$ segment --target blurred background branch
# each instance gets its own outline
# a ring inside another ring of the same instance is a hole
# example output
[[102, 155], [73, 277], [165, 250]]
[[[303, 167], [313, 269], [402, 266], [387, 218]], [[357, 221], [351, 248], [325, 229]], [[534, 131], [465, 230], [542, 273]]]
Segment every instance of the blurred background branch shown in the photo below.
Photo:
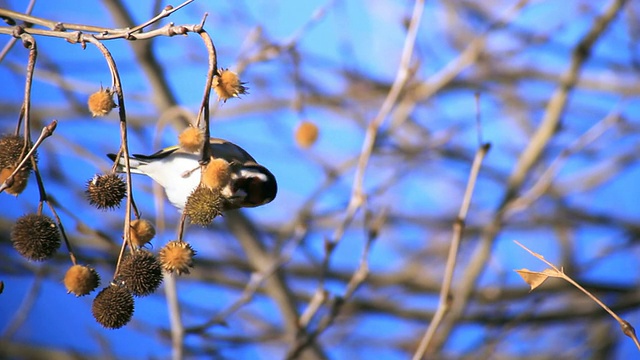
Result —
[[[478, 143], [475, 96], [479, 92], [482, 140], [493, 145], [479, 174], [461, 235], [456, 265], [451, 274], [450, 306], [427, 351], [428, 359], [493, 358], [521, 359], [564, 358], [634, 358], [638, 350], [601, 308], [566, 283], [550, 279], [532, 293], [512, 269], [542, 270], [539, 263], [513, 245], [514, 238], [539, 252], [635, 327], [640, 322], [637, 262], [640, 216], [637, 210], [640, 142], [639, 76], [640, 5], [636, 2], [469, 0], [412, 2], [326, 1], [256, 3], [251, 1], [184, 2], [171, 9], [162, 1], [30, 2], [0, 0], [3, 17], [0, 64], [0, 133], [14, 133], [23, 102], [28, 50], [15, 44], [12, 30], [19, 26], [37, 39], [38, 61], [33, 72], [29, 129], [33, 138], [55, 117], [59, 127], [38, 149], [38, 169], [80, 263], [94, 266], [104, 281], [113, 273], [122, 237], [124, 208], [107, 213], [90, 207], [83, 192], [88, 178], [113, 164], [103, 154], [119, 152], [121, 138], [116, 114], [93, 119], [85, 106], [89, 95], [112, 81], [101, 54], [64, 41], [75, 39], [74, 30], [55, 29], [56, 24], [82, 24], [123, 37], [107, 42], [117, 66], [126, 99], [129, 148], [132, 153], [150, 153], [176, 142], [177, 134], [198, 117], [209, 58], [198, 36], [168, 36], [196, 30], [207, 13], [205, 28], [215, 44], [219, 67], [238, 71], [250, 92], [221, 106], [211, 102], [211, 136], [227, 139], [243, 147], [277, 176], [279, 196], [266, 206], [227, 213], [206, 228], [188, 226], [184, 235], [197, 251], [193, 270], [164, 285], [166, 291], [136, 300], [134, 319], [121, 330], [105, 330], [91, 318], [92, 295], [75, 299], [60, 283], [70, 262], [63, 249], [41, 266], [23, 260], [11, 246], [10, 235], [17, 218], [38, 208], [39, 194], [33, 180], [19, 197], [0, 193], [0, 279], [6, 286], [0, 297], [0, 358], [159, 358], [191, 358], [407, 358], [412, 356], [438, 308], [451, 240]], [[148, 250], [155, 252], [174, 238], [181, 215], [154, 191], [151, 180], [133, 175], [133, 192], [141, 215], [157, 224], [157, 234]], [[8, 10], [30, 15], [18, 20], [6, 16]], [[128, 41], [126, 28], [134, 29], [141, 39]], [[28, 19], [46, 19], [50, 29]], [[56, 32], [61, 38], [37, 35]]]

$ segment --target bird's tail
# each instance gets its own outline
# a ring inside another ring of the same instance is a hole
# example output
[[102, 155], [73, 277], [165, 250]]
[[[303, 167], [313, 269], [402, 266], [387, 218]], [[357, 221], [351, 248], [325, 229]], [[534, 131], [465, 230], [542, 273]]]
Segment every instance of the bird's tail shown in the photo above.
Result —
[[[131, 172], [132, 173], [142, 174], [143, 172], [138, 169], [139, 166], [148, 164], [148, 162], [142, 159], [138, 158], [134, 155], [134, 156], [129, 158], [129, 161]], [[116, 171], [121, 172], [125, 172], [125, 159], [122, 155], [118, 160], [118, 164], [116, 170]], [[106, 155], [113, 161], [116, 162], [116, 154], [111, 153]]]

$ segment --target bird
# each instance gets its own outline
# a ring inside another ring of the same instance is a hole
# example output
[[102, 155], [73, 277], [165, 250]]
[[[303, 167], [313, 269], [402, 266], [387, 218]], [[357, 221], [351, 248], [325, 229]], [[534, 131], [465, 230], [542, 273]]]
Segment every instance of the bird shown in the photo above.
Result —
[[[220, 191], [221, 195], [224, 199], [223, 211], [241, 208], [261, 206], [274, 200], [277, 194], [277, 182], [275, 176], [265, 167], [259, 164], [249, 153], [239, 146], [227, 140], [216, 138], [210, 138], [210, 146], [212, 159], [222, 159], [229, 164], [230, 177], [228, 182]], [[158, 151], [150, 155], [133, 154], [129, 159], [131, 173], [147, 175], [163, 187], [170, 203], [181, 211], [185, 208], [187, 197], [199, 186], [201, 178], [200, 153], [189, 152], [183, 149], [178, 144]], [[116, 171], [125, 172], [125, 164], [124, 157], [119, 157]], [[117, 154], [106, 154], [112, 161], [116, 161]]]

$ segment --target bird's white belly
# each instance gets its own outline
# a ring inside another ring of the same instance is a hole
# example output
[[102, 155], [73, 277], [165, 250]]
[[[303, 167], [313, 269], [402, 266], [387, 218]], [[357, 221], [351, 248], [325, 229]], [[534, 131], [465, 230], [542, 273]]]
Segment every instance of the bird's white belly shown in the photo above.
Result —
[[192, 154], [180, 154], [177, 156], [173, 156], [167, 159], [147, 164], [138, 168], [140, 170], [162, 186], [165, 190], [167, 197], [171, 204], [182, 210], [184, 208], [187, 198], [195, 188], [199, 185], [201, 177], [201, 170], [198, 162], [199, 157]]

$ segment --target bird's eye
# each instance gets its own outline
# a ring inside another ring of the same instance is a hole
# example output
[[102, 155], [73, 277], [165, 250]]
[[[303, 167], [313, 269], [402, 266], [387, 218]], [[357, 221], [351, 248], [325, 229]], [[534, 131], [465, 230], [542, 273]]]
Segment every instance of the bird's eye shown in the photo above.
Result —
[[265, 199], [264, 196], [263, 185], [263, 181], [257, 177], [253, 177], [249, 183], [248, 195], [246, 201], [252, 204], [258, 205], [264, 203]]

